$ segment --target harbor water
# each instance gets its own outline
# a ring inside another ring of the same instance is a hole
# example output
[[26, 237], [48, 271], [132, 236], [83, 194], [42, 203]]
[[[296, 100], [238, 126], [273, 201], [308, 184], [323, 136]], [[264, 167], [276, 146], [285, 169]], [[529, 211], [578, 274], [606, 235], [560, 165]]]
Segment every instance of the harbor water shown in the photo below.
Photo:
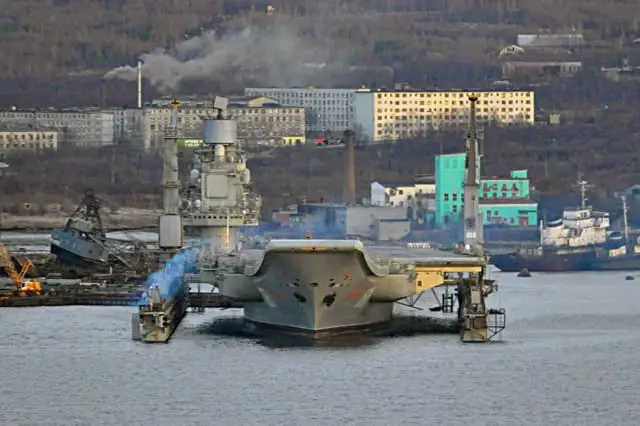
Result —
[[[147, 345], [130, 340], [130, 315], [134, 308], [112, 307], [67, 307], [0, 310], [0, 424], [13, 426], [126, 425], [174, 426], [179, 425], [470, 425], [640, 425], [640, 328], [638, 324], [639, 281], [625, 281], [625, 273], [536, 274], [530, 278], [516, 278], [514, 274], [495, 273], [501, 290], [489, 298], [491, 306], [507, 308], [508, 327], [500, 344], [461, 344], [457, 335], [431, 334], [336, 341], [317, 347], [297, 346], [289, 342], [269, 342], [217, 333], [207, 326], [217, 317], [239, 315], [239, 311], [209, 311], [204, 314], [190, 314], [168, 345]], [[427, 298], [422, 307], [431, 306]]]

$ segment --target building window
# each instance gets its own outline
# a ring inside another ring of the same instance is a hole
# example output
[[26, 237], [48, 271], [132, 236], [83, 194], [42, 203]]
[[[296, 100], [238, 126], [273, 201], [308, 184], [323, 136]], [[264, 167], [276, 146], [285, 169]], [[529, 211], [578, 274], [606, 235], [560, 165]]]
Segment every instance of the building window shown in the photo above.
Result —
[[449, 201], [449, 195], [450, 194], [446, 193], [444, 195], [444, 201]]
[[452, 196], [453, 201], [457, 201], [458, 197], [458, 194], [457, 193], [453, 193]]
[[452, 211], [453, 213], [457, 213], [458, 209], [458, 206], [457, 205], [453, 205], [452, 207]]

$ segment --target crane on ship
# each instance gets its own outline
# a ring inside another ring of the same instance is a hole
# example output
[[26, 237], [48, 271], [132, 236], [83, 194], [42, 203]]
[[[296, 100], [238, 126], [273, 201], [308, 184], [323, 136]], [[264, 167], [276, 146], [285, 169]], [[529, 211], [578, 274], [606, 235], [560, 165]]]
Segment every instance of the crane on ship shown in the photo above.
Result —
[[41, 295], [42, 293], [41, 283], [36, 280], [25, 280], [26, 275], [33, 265], [33, 263], [28, 259], [24, 262], [20, 272], [16, 271], [13, 261], [5, 246], [0, 241], [0, 259], [7, 275], [11, 279], [14, 286], [16, 295]]

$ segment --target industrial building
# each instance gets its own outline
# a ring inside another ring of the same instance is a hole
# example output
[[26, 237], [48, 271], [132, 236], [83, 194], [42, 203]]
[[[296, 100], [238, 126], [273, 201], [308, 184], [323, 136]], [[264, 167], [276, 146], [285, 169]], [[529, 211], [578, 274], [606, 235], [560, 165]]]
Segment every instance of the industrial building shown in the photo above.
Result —
[[20, 151], [58, 150], [58, 132], [54, 130], [33, 130], [32, 128], [19, 126], [0, 128], [0, 156], [4, 157], [4, 155], [11, 152]]
[[376, 181], [371, 183], [371, 196], [370, 201], [372, 206], [401, 207], [410, 205], [411, 201], [421, 197], [434, 197], [436, 189], [435, 177], [423, 179], [417, 179], [411, 182], [394, 182]]
[[[238, 122], [238, 139], [249, 144], [289, 145], [304, 142], [305, 128], [305, 117], [304, 108], [298, 107], [286, 107], [281, 105], [274, 99], [263, 97], [231, 97], [227, 113]], [[171, 113], [170, 104], [173, 99], [159, 99], [146, 104], [143, 109], [143, 127], [142, 131], [144, 148], [148, 150], [157, 149], [162, 143], [164, 136], [164, 131], [170, 123]], [[210, 99], [193, 99], [181, 99], [181, 104], [178, 110], [178, 121], [183, 136], [187, 138], [199, 138], [202, 133], [202, 119], [213, 116], [214, 110]]]
[[535, 111], [535, 99], [533, 91], [490, 90], [480, 91], [430, 91], [409, 89], [405, 90], [381, 90], [359, 89], [355, 92], [354, 109], [354, 125], [362, 131], [362, 135], [372, 141], [390, 141], [406, 138], [418, 137], [431, 130], [449, 126], [462, 127], [468, 125], [469, 103], [467, 97], [472, 93], [478, 96], [477, 119], [480, 124], [491, 123], [503, 125], [529, 125], [534, 123]]
[[311, 132], [342, 132], [353, 127], [353, 106], [355, 89], [326, 89], [312, 88], [245, 88], [245, 96], [264, 96], [278, 100], [284, 106], [304, 107], [306, 112], [306, 131]]
[[[527, 170], [517, 170], [511, 172], [509, 176], [485, 178], [481, 179], [479, 192], [480, 208], [483, 218], [484, 225], [499, 225], [519, 227], [537, 226], [538, 220], [538, 204], [530, 199], [530, 186]], [[463, 188], [466, 156], [465, 152], [456, 154], [438, 155], [435, 160], [436, 182], [435, 209], [435, 226], [440, 227], [456, 223], [462, 219], [463, 205]]]
[[516, 41], [517, 45], [523, 47], [541, 47], [548, 48], [571, 47], [579, 47], [584, 46], [585, 42], [583, 34], [579, 33], [571, 33], [569, 34], [518, 34]]
[[90, 109], [48, 110], [41, 111], [13, 109], [9, 111], [0, 111], [0, 125], [6, 125], [10, 126], [21, 125], [28, 126], [35, 131], [42, 129], [55, 129], [58, 134], [58, 142], [75, 146], [96, 147], [114, 144], [114, 113]]
[[578, 61], [508, 61], [502, 64], [502, 78], [535, 77], [570, 77], [582, 70], [582, 62]]
[[344, 235], [382, 241], [399, 240], [405, 237], [410, 232], [410, 222], [407, 216], [407, 207], [348, 206], [344, 204], [315, 203], [298, 204], [298, 214], [292, 219], [297, 223], [293, 224], [313, 233]]

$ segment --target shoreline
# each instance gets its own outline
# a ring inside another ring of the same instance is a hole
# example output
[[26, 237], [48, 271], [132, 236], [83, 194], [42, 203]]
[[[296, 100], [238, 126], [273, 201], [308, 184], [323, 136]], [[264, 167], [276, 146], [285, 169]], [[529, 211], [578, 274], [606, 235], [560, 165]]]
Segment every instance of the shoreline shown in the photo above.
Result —
[[[160, 212], [156, 210], [129, 208], [121, 208], [116, 214], [109, 214], [103, 213], [101, 216], [103, 226], [106, 232], [122, 230], [157, 228], [158, 219]], [[0, 226], [0, 231], [26, 232], [33, 231], [44, 231], [63, 228], [71, 214], [49, 214], [41, 216], [18, 215], [2, 214]]]

